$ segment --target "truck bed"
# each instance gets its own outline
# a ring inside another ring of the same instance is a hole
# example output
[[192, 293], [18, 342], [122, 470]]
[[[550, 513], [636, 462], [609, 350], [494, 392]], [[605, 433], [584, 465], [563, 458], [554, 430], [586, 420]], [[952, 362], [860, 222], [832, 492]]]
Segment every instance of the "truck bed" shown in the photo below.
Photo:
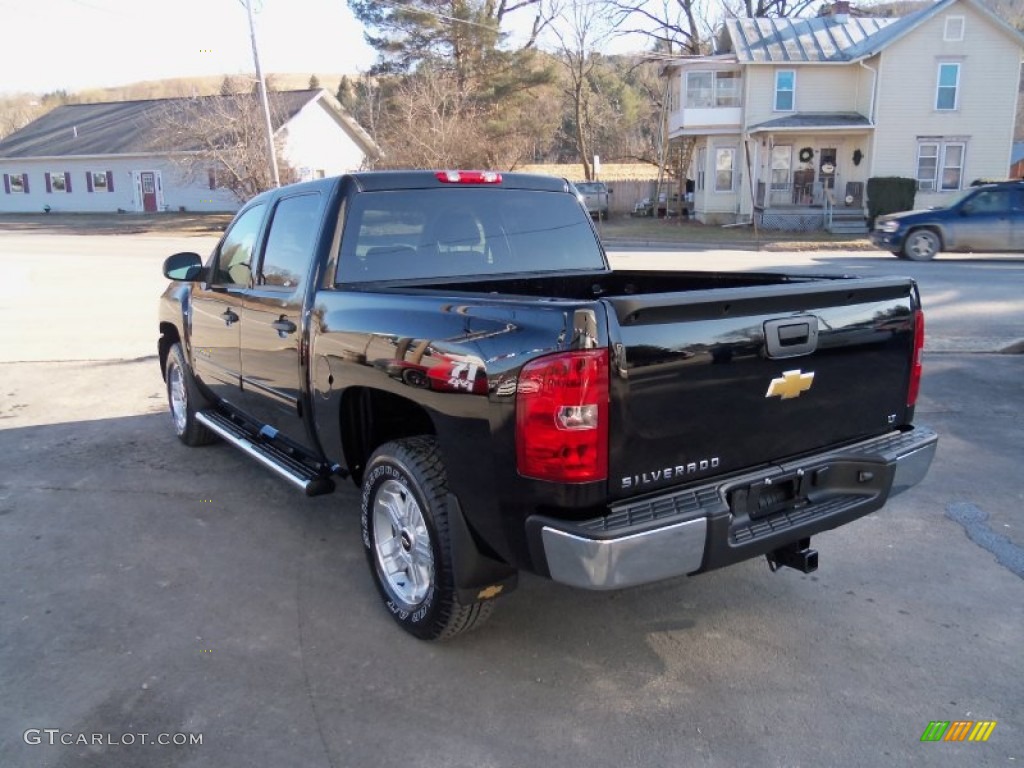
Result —
[[606, 271], [575, 274], [451, 280], [386, 288], [446, 301], [474, 298], [484, 305], [532, 308], [550, 303], [568, 308], [604, 307], [594, 316], [607, 318], [606, 331], [612, 353], [608, 492], [612, 500], [759, 466], [884, 434], [911, 422], [912, 412], [906, 403], [914, 338], [914, 283], [906, 278], [844, 278], [763, 273], [721, 273]]

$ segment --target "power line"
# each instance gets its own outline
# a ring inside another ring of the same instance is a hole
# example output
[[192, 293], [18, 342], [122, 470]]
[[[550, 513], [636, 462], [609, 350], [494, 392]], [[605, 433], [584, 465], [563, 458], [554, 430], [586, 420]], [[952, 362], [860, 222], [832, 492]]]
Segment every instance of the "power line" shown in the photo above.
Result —
[[399, 10], [404, 10], [429, 16], [443, 20], [466, 25], [478, 27], [491, 31], [495, 31], [495, 28], [486, 24], [458, 18], [422, 8], [405, 3], [392, 2], [388, 0], [379, 0], [380, 4]]

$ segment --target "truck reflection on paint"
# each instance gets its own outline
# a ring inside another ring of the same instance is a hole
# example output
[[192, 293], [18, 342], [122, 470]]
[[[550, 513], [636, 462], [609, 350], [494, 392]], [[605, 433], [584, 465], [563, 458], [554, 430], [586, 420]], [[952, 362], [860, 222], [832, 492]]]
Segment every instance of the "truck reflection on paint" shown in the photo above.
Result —
[[486, 394], [488, 386], [485, 368], [477, 357], [442, 352], [435, 348], [431, 340], [421, 340], [405, 337], [397, 340], [394, 359], [374, 359], [371, 364], [392, 378], [412, 387], [443, 392]]

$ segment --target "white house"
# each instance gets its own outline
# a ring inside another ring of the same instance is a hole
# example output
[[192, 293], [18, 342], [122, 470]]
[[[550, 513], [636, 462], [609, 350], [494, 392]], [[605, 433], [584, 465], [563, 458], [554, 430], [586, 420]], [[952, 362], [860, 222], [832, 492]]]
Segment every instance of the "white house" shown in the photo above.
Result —
[[698, 219], [711, 223], [749, 221], [756, 215], [767, 228], [815, 229], [845, 213], [862, 228], [868, 178], [879, 176], [897, 176], [917, 179], [916, 207], [945, 204], [977, 178], [1006, 178], [1011, 150], [1024, 36], [976, 0], [941, 0], [901, 19], [851, 16], [848, 2], [835, 2], [828, 16], [810, 19], [729, 19], [719, 37], [716, 55], [675, 60], [667, 66], [670, 141], [694, 140], [691, 175], [695, 183], [693, 211]]
[[[212, 166], [202, 178], [186, 178], [174, 157], [194, 150], [194, 146], [171, 152], [153, 150], [154, 123], [174, 99], [151, 100], [59, 106], [0, 142], [0, 172], [4, 184], [0, 194], [0, 212], [85, 212], [236, 211], [241, 203], [229, 191], [219, 186], [217, 169]], [[339, 174], [369, 166], [380, 154], [372, 139], [325, 90], [270, 92], [274, 131], [284, 160], [305, 180]], [[208, 96], [193, 101], [216, 100], [224, 97]]]

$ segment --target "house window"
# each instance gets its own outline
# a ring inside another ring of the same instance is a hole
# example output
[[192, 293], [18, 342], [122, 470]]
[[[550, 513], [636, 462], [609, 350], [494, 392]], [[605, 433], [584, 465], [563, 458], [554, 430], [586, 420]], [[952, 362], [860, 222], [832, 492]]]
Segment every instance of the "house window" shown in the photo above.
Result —
[[795, 70], [780, 70], [776, 72], [775, 81], [774, 111], [795, 111]]
[[689, 72], [687, 76], [687, 87], [686, 104], [687, 108], [705, 108], [712, 107], [714, 103], [714, 95], [713, 90], [714, 86], [713, 73], [709, 72]]
[[722, 72], [693, 72], [687, 73], [686, 104], [687, 108], [693, 108], [736, 107], [740, 106], [740, 72], [724, 71]]
[[715, 168], [716, 172], [715, 187], [715, 192], [729, 192], [733, 191], [735, 159], [735, 148], [716, 148]]
[[789, 188], [792, 153], [792, 147], [787, 145], [773, 147], [771, 155], [771, 190], [785, 190]]
[[955, 191], [961, 189], [963, 173], [965, 152], [965, 144], [961, 142], [928, 141], [919, 143], [918, 148], [917, 182], [919, 191]]
[[28, 174], [3, 174], [4, 190], [6, 194], [21, 194], [29, 192]]
[[943, 148], [943, 157], [940, 190], [945, 191], [952, 191], [961, 189], [965, 145], [961, 144], [945, 144]]
[[964, 37], [965, 16], [947, 16], [945, 19], [944, 34], [943, 41], [962, 41]]
[[113, 174], [110, 170], [102, 172], [86, 172], [87, 191], [91, 193], [94, 192], [113, 192]]
[[45, 174], [46, 186], [47, 193], [56, 192], [65, 192], [69, 193], [72, 191], [70, 173], [62, 172], [49, 172]]
[[715, 107], [736, 107], [740, 106], [740, 72], [716, 72], [714, 76], [715, 102]]
[[697, 164], [695, 184], [695, 189], [702, 192], [705, 188], [705, 182], [707, 158], [707, 149], [703, 147], [698, 150], [697, 157]]
[[951, 111], [958, 109], [958, 88], [960, 76], [960, 63], [939, 63], [936, 99], [936, 110], [945, 111]]

